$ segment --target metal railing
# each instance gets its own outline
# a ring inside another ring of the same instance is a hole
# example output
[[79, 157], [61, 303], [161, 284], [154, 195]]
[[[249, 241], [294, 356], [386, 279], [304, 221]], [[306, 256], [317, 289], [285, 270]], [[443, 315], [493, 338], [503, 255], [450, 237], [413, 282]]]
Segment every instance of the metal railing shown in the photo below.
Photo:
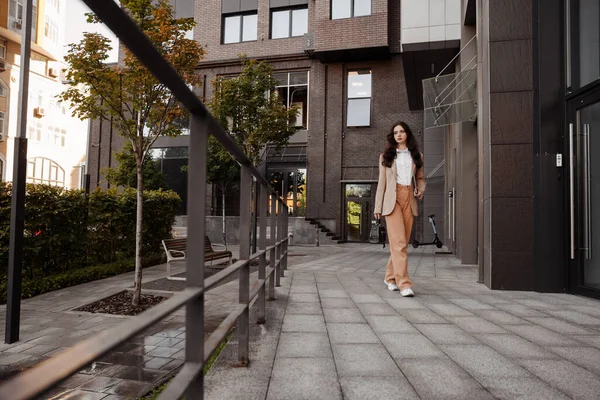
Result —
[[[159, 400], [178, 399], [184, 395], [190, 399], [203, 399], [203, 367], [236, 322], [239, 339], [238, 350], [239, 366], [247, 366], [249, 359], [249, 309], [254, 303], [258, 303], [257, 323], [265, 323], [266, 298], [275, 299], [275, 286], [280, 286], [280, 280], [287, 268], [288, 232], [288, 205], [279, 198], [249, 159], [211, 115], [203, 104], [166, 60], [162, 57], [135, 23], [112, 0], [83, 0], [91, 9], [162, 83], [168, 87], [182, 104], [189, 110], [191, 116], [188, 185], [188, 252], [186, 289], [147, 311], [93, 337], [15, 376], [0, 387], [0, 399], [20, 400], [31, 399], [42, 394], [139, 333], [186, 305], [185, 364], [160, 396]], [[239, 261], [205, 280], [204, 275], [204, 252], [206, 189], [206, 170], [207, 142], [209, 133], [216, 137], [238, 162], [241, 167], [240, 246]], [[204, 294], [239, 270], [239, 304], [208, 338], [204, 340]], [[259, 213], [259, 250], [250, 255], [251, 218], [256, 218]], [[250, 288], [250, 262], [259, 260], [258, 281]], [[267, 220], [270, 201], [270, 243], [267, 247]], [[258, 209], [252, 214], [252, 194], [258, 197]], [[288, 197], [285, 188], [282, 198]]]

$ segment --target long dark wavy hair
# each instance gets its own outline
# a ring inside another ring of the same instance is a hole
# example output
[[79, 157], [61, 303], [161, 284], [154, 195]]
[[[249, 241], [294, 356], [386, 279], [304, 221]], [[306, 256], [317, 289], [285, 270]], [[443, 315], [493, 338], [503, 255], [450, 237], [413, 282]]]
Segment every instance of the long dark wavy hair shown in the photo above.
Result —
[[417, 169], [422, 168], [423, 163], [416, 139], [415, 139], [411, 129], [405, 122], [400, 121], [393, 124], [390, 131], [386, 137], [387, 141], [385, 150], [383, 154], [383, 160], [382, 164], [390, 169], [397, 155], [397, 143], [394, 138], [394, 128], [399, 125], [402, 126], [406, 133], [407, 137], [406, 144]]

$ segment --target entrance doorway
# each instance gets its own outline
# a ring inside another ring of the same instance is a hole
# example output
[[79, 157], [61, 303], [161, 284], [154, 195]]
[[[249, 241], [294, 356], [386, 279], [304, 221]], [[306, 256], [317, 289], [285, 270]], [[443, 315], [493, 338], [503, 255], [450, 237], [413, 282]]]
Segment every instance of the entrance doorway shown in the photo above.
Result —
[[566, 162], [569, 173], [568, 188], [569, 211], [567, 216], [569, 221], [569, 251], [570, 261], [569, 265], [570, 285], [572, 292], [600, 299], [600, 93], [595, 93], [575, 100], [569, 103], [568, 112], [567, 158]]
[[345, 203], [345, 240], [349, 242], [367, 242], [369, 238], [371, 218], [373, 214], [371, 192], [372, 194], [372, 183], [361, 184], [353, 183], [351, 184], [345, 184], [344, 192], [345, 196], [344, 205]]

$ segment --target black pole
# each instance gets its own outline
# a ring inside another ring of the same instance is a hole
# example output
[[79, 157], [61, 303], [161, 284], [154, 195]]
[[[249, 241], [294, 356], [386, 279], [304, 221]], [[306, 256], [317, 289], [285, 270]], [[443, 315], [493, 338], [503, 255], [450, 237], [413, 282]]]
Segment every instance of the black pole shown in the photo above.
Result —
[[259, 202], [257, 191], [258, 183], [254, 180], [254, 191], [253, 202], [252, 225], [252, 253], [255, 253], [257, 249], [257, 214]]
[[29, 75], [32, 19], [32, 0], [26, 0], [25, 9], [25, 17], [22, 27], [20, 85], [18, 107], [18, 117], [17, 128], [18, 136], [14, 140], [14, 151], [13, 174], [11, 205], [11, 219], [8, 272], [7, 305], [5, 337], [5, 343], [10, 344], [19, 340], [22, 279], [24, 221], [27, 157], [27, 140], [26, 136], [28, 101]]
[[296, 217], [298, 216], [297, 204], [298, 186], [299, 171], [297, 168], [293, 173], [293, 186], [292, 191], [293, 189], [293, 216]]

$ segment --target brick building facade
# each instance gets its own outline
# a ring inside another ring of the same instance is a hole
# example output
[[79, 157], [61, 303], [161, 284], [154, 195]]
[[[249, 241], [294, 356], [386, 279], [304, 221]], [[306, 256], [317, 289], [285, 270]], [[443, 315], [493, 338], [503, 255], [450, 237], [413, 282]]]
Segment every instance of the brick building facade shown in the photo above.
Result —
[[[349, 3], [338, 0], [316, 2], [304, 0], [206, 0], [195, 2], [194, 18], [197, 23], [193, 37], [206, 49], [205, 57], [198, 67], [204, 77], [201, 95], [205, 101], [211, 99], [212, 80], [220, 75], [233, 76], [241, 71], [240, 55], [270, 62], [279, 80], [289, 79], [288, 87], [283, 87], [290, 103], [301, 104], [303, 121], [287, 147], [279, 153], [268, 152], [263, 167], [265, 173], [302, 171], [306, 178], [306, 217], [316, 219], [335, 233], [340, 240], [366, 241], [371, 224], [378, 171], [377, 159], [385, 146], [385, 138], [394, 122], [401, 120], [409, 124], [425, 155], [426, 174], [436, 167], [428, 163], [430, 149], [441, 147], [439, 141], [424, 140], [421, 79], [437, 75], [458, 51], [458, 40], [409, 37], [402, 39], [401, 24], [411, 26], [401, 16], [405, 1], [374, 0], [368, 2], [353, 0]], [[110, 164], [110, 152], [106, 146], [119, 146], [119, 138], [110, 134], [110, 127], [103, 126], [103, 140], [97, 140], [100, 128], [97, 123], [92, 128], [92, 142], [97, 143], [101, 158], [90, 155], [91, 186], [102, 185], [101, 174], [94, 173]], [[445, 31], [450, 18], [460, 19], [460, 0], [439, 0], [443, 16], [440, 22], [427, 18], [424, 29], [437, 24]], [[422, 203], [422, 214], [443, 210], [442, 187], [434, 182], [428, 191], [429, 200]], [[188, 139], [185, 135], [178, 138], [162, 138], [155, 144], [157, 148], [187, 147]], [[415, 221], [415, 236], [421, 238], [432, 233], [429, 225], [424, 227], [422, 217]], [[220, 214], [220, 200], [218, 194], [210, 203], [213, 214]], [[228, 201], [227, 215], [235, 213], [236, 202], [234, 197]], [[299, 89], [291, 82], [299, 78], [305, 86]], [[418, 12], [412, 3], [406, 5], [408, 13]], [[443, 226], [443, 212], [438, 212], [439, 224]], [[439, 155], [432, 155], [432, 162], [439, 163]], [[411, 42], [414, 48], [401, 48]]]

